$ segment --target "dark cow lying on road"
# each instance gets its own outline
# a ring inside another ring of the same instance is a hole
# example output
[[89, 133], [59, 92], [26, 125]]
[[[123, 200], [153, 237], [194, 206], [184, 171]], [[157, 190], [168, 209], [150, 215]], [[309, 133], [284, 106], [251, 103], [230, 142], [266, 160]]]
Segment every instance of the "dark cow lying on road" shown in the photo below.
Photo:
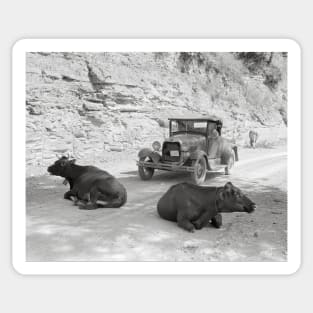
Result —
[[256, 131], [250, 130], [249, 132], [250, 146], [253, 148], [255, 148], [258, 137], [258, 133]]
[[199, 186], [188, 183], [181, 183], [173, 186], [162, 196], [157, 205], [157, 209], [160, 216], [165, 219], [171, 221], [176, 221], [180, 227], [192, 232], [196, 229], [200, 229], [206, 225], [211, 221], [213, 226], [219, 228], [222, 224], [222, 217], [220, 213], [237, 212], [246, 212], [250, 213], [254, 211], [257, 206], [251, 200], [242, 193], [240, 189], [236, 187], [230, 182], [228, 182], [222, 187], [211, 187]]
[[106, 208], [118, 208], [125, 204], [127, 197], [126, 189], [117, 179], [105, 171], [93, 166], [81, 166], [75, 164], [76, 159], [69, 159], [69, 157], [62, 156], [52, 165], [48, 167], [48, 172], [53, 175], [64, 177], [70, 184], [70, 190], [64, 194], [64, 198], [71, 200], [74, 198], [76, 204], [81, 204], [79, 209], [95, 209], [99, 207]]

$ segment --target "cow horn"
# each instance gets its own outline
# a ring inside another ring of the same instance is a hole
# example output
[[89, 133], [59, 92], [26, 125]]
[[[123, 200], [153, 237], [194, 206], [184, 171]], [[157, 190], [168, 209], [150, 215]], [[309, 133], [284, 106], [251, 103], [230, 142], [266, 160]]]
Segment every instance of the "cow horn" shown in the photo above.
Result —
[[228, 192], [230, 192], [233, 188], [233, 186], [231, 182], [227, 182], [224, 187], [224, 190]]
[[60, 154], [56, 154], [56, 156], [59, 160], [62, 156]]

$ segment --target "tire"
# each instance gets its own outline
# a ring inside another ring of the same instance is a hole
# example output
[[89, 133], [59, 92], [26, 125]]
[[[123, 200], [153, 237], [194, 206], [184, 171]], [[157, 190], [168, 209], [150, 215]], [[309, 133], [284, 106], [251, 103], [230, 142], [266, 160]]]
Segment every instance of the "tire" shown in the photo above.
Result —
[[[154, 168], [142, 167], [144, 166], [138, 166], [138, 171], [139, 175], [142, 180], [150, 180], [152, 177], [154, 173]], [[148, 162], [152, 162], [151, 158], [143, 157], [138, 160], [140, 161], [147, 161], [148, 158]]]
[[194, 166], [194, 172], [192, 173], [191, 174], [193, 180], [196, 185], [200, 185], [204, 182], [206, 178], [207, 166], [206, 160], [204, 156], [203, 156], [192, 162], [192, 164], [193, 168]]
[[235, 160], [235, 156], [233, 151], [229, 159], [226, 167], [225, 168], [225, 175], [230, 175], [234, 166]]

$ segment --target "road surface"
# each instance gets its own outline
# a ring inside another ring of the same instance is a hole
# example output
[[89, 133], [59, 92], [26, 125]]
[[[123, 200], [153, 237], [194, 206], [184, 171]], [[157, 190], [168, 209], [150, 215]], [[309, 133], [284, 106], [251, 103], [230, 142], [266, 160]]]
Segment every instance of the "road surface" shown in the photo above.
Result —
[[128, 190], [128, 200], [126, 205], [118, 209], [101, 209], [90, 211], [80, 210], [69, 201], [62, 198], [68, 187], [62, 185], [62, 178], [47, 175], [27, 178], [27, 236], [26, 241], [27, 261], [287, 261], [287, 155], [284, 149], [249, 149], [241, 152], [241, 161], [237, 163], [232, 175], [214, 174], [207, 174], [206, 185], [220, 186], [230, 181], [250, 197], [258, 206], [253, 214], [241, 213], [223, 213], [223, 228], [217, 229], [209, 225], [201, 230], [190, 233], [178, 227], [176, 223], [163, 220], [158, 216], [156, 209], [157, 201], [170, 186], [177, 183], [190, 180], [189, 174], [164, 172], [158, 172], [149, 182], [139, 180], [135, 164], [130, 162], [104, 168], [118, 177]]

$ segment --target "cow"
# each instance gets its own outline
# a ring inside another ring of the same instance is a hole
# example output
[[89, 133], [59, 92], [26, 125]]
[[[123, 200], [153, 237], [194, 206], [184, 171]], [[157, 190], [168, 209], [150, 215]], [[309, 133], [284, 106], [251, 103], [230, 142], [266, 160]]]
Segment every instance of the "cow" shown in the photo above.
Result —
[[258, 133], [256, 131], [250, 130], [249, 133], [250, 147], [255, 148], [258, 137]]
[[219, 187], [198, 186], [190, 183], [184, 182], [173, 186], [159, 199], [157, 206], [157, 210], [161, 218], [171, 221], [177, 222], [178, 226], [190, 232], [194, 232], [195, 229], [200, 229], [207, 225], [210, 221], [215, 228], [220, 228], [222, 224], [222, 217], [221, 213], [240, 212], [245, 212], [250, 213], [254, 211], [257, 205], [241, 192], [241, 190], [233, 185], [231, 182], [227, 182], [225, 186]]
[[127, 199], [127, 193], [125, 187], [113, 176], [107, 172], [94, 166], [83, 166], [75, 164], [76, 160], [74, 159], [70, 159], [69, 156], [62, 156], [52, 165], [48, 167], [47, 171], [52, 175], [59, 176], [65, 178], [65, 182], [68, 182], [71, 189], [64, 194], [64, 199], [75, 200], [75, 204], [79, 205], [79, 208], [88, 210], [97, 209], [98, 207], [107, 208], [118, 208], [125, 204]]

